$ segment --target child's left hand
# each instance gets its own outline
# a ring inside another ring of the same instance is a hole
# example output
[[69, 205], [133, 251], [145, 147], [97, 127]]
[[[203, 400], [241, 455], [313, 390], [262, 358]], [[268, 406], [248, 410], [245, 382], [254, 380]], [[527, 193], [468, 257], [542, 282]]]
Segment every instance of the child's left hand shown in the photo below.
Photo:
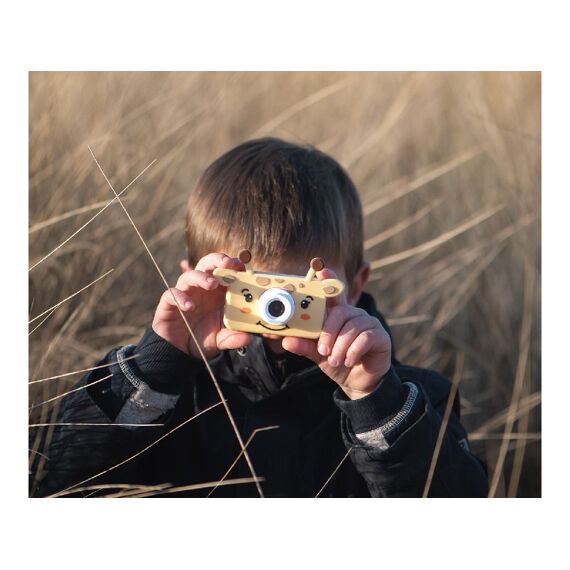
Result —
[[[322, 371], [338, 384], [347, 396], [351, 399], [361, 398], [371, 393], [377, 387], [385, 373], [389, 370], [391, 363], [391, 340], [380, 321], [363, 310], [347, 303], [345, 292], [336, 297], [328, 299], [327, 312], [320, 337], [315, 340], [292, 337], [285, 337], [282, 342], [283, 348], [298, 355], [306, 357], [318, 364]], [[319, 279], [336, 278], [335, 272], [326, 268], [316, 274]]]

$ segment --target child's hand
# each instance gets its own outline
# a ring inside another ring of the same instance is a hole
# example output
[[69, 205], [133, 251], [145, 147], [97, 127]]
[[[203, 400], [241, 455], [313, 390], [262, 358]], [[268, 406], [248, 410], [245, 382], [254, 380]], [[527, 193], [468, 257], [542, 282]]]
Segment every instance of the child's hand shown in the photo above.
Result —
[[[377, 387], [383, 375], [389, 370], [391, 362], [391, 340], [378, 319], [371, 316], [365, 311], [347, 303], [346, 295], [344, 293], [328, 300], [326, 317], [320, 337], [315, 340], [292, 337], [283, 338], [282, 345], [284, 349], [312, 360], [320, 366], [321, 370], [337, 383], [349, 398], [355, 399], [368, 395]], [[318, 279], [337, 278], [333, 271], [327, 268], [317, 274]]]
[[179, 278], [175, 287], [165, 291], [161, 297], [151, 326], [157, 334], [182, 351], [200, 359], [200, 355], [190, 335], [173, 297], [174, 294], [207, 359], [217, 356], [220, 350], [236, 348], [247, 345], [251, 339], [251, 334], [224, 329], [222, 322], [225, 297], [225, 290], [212, 275], [213, 270], [218, 267], [244, 271], [246, 267], [236, 258], [232, 258], [222, 253], [211, 253], [202, 258], [193, 270], [186, 270]]

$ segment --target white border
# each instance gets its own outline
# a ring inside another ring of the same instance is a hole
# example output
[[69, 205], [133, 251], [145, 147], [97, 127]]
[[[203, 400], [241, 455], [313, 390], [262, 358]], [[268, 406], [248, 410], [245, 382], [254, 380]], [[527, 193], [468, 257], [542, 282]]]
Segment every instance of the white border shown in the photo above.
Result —
[[[405, 2], [397, 3], [269, 2], [116, 2], [84, 4], [76, 2], [39, 2], [5, 8], [2, 50], [5, 61], [2, 102], [2, 156], [4, 161], [3, 286], [5, 350], [3, 383], [2, 462], [3, 517], [10, 523], [3, 536], [9, 540], [4, 558], [45, 568], [79, 565], [86, 568], [110, 568], [125, 560], [134, 568], [163, 567], [173, 564], [292, 568], [312, 565], [355, 568], [368, 561], [380, 566], [474, 567], [535, 566], [564, 552], [561, 531], [566, 525], [555, 516], [568, 495], [565, 438], [568, 395], [566, 366], [568, 307], [567, 231], [568, 225], [568, 125], [567, 20], [563, 13], [531, 2]], [[44, 501], [27, 499], [25, 476], [27, 431], [22, 411], [26, 409], [27, 313], [27, 73], [28, 69], [357, 69], [492, 69], [543, 70], [544, 168], [543, 250], [544, 354], [544, 499], [521, 501], [298, 501], [128, 501]]]

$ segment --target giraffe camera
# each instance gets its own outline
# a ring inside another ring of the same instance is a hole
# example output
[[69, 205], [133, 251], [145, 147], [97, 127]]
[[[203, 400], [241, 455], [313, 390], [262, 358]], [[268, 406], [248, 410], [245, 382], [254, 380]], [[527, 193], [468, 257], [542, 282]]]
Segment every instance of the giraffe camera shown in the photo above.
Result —
[[321, 332], [326, 310], [326, 299], [341, 294], [344, 288], [344, 283], [337, 279], [318, 280], [314, 274], [324, 268], [324, 262], [319, 258], [313, 259], [306, 275], [302, 276], [255, 271], [251, 265], [251, 253], [247, 250], [241, 250], [238, 256], [246, 268], [245, 272], [217, 267], [212, 273], [222, 286], [227, 287], [223, 321], [226, 328], [252, 333], [302, 337], [312, 339], [318, 338]]

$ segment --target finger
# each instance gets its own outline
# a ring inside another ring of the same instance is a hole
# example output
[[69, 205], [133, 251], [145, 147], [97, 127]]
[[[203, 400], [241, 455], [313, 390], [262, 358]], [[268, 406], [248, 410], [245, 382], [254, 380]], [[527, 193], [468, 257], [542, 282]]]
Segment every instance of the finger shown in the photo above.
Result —
[[[330, 309], [335, 306], [348, 304], [347, 293], [346, 295], [347, 289], [345, 285], [343, 292], [335, 297], [327, 297], [327, 309]], [[333, 269], [328, 268], [324, 268], [324, 269], [316, 273], [316, 275], [319, 280], [323, 280], [331, 278], [334, 279], [339, 279]]]
[[282, 347], [286, 350], [295, 354], [308, 358], [318, 364], [326, 361], [326, 357], [320, 355], [317, 350], [317, 341], [298, 337], [284, 337], [282, 343]]
[[206, 290], [212, 290], [218, 287], [219, 283], [214, 277], [202, 271], [196, 270], [190, 270], [179, 276], [176, 287], [181, 290], [187, 291], [194, 287], [199, 287]]
[[332, 366], [338, 366], [342, 365], [349, 366], [345, 362], [347, 359], [347, 352], [357, 337], [364, 331], [374, 329], [375, 324], [372, 318], [368, 315], [363, 315], [351, 319], [344, 324], [337, 337], [331, 350], [331, 354], [328, 358], [328, 363]]
[[321, 355], [326, 356], [330, 355], [337, 336], [346, 321], [358, 316], [362, 316], [367, 314], [364, 310], [348, 305], [334, 307], [328, 311], [318, 342], [318, 351]]
[[222, 328], [218, 333], [216, 337], [216, 344], [219, 350], [234, 349], [240, 348], [247, 345], [251, 342], [252, 335], [248, 333], [231, 330], [232, 329]]
[[317, 279], [322, 280], [326, 279], [331, 278], [337, 279], [338, 278], [336, 274], [333, 269], [326, 267], [320, 271], [316, 272], [316, 275]]
[[344, 365], [348, 367], [351, 367], [359, 363], [365, 355], [372, 351], [380, 353], [383, 352], [389, 353], [391, 349], [390, 339], [387, 333], [381, 329], [377, 328], [364, 331], [357, 337], [348, 349]]
[[195, 269], [205, 272], [212, 272], [214, 269], [219, 268], [233, 269], [237, 271], [244, 271], [246, 266], [237, 258], [231, 257], [223, 253], [212, 253], [201, 258], [197, 264]]
[[176, 288], [170, 288], [163, 293], [159, 302], [158, 308], [165, 310], [180, 309], [185, 312], [191, 310], [196, 307], [190, 296], [186, 293]]

